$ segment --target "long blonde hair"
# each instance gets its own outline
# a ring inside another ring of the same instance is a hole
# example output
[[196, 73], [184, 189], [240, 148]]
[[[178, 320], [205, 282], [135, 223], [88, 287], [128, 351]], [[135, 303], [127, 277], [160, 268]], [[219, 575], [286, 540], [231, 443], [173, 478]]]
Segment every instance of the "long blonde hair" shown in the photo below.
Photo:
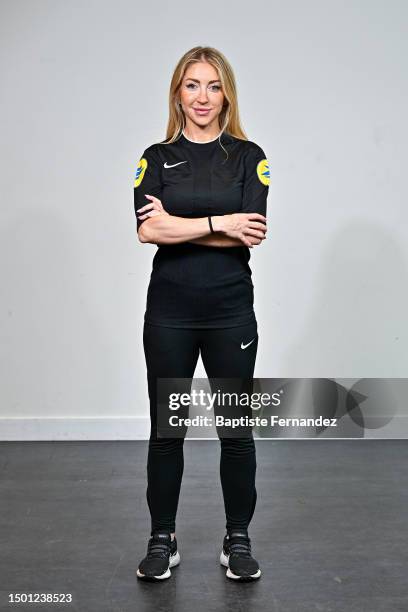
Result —
[[238, 106], [236, 81], [231, 65], [222, 53], [214, 48], [198, 46], [191, 49], [184, 54], [176, 65], [171, 81], [169, 95], [169, 116], [165, 144], [170, 144], [179, 138], [185, 126], [185, 116], [179, 104], [179, 91], [183, 77], [189, 65], [195, 62], [205, 61], [212, 65], [217, 71], [221, 82], [224, 95], [224, 105], [219, 116], [221, 134], [225, 132], [240, 139], [248, 140], [240, 122]]

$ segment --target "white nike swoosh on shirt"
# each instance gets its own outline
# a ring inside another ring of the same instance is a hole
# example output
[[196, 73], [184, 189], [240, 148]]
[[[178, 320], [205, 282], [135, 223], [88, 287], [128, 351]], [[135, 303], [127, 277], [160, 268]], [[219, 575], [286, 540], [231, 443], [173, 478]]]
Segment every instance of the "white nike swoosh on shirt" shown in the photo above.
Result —
[[187, 163], [187, 160], [183, 161], [182, 161], [175, 164], [169, 165], [168, 165], [166, 161], [164, 164], [164, 168], [170, 168], [178, 165], [183, 163]]
[[248, 347], [255, 339], [256, 338], [252, 339], [249, 343], [245, 345], [241, 342], [241, 349], [244, 349]]

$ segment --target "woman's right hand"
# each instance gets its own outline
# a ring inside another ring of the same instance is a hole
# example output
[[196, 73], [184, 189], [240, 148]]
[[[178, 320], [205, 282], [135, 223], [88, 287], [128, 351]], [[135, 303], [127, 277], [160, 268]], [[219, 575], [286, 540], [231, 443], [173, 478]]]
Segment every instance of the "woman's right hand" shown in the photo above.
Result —
[[159, 214], [164, 214], [168, 215], [169, 213], [164, 209], [160, 199], [157, 198], [157, 197], [146, 194], [145, 193], [145, 197], [150, 198], [151, 202], [140, 208], [136, 210], [139, 220], [144, 220], [150, 217], [155, 216]]
[[219, 231], [230, 237], [241, 240], [244, 244], [250, 248], [261, 243], [266, 237], [266, 217], [258, 213], [233, 213], [231, 214], [216, 216], [212, 217], [214, 231]]

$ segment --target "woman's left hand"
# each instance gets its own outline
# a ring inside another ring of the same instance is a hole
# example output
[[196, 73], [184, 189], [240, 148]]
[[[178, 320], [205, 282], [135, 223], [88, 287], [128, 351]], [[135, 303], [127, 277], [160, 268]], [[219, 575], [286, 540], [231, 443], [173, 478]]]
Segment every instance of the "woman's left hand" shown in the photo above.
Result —
[[155, 216], [159, 214], [164, 214], [168, 215], [167, 211], [165, 211], [160, 200], [157, 197], [145, 194], [146, 197], [152, 200], [151, 202], [139, 209], [137, 209], [138, 219], [143, 220]]

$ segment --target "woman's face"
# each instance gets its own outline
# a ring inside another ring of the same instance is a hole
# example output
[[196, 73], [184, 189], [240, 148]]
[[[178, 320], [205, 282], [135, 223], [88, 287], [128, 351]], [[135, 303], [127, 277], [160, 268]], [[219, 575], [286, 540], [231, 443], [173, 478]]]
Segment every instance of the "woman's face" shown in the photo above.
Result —
[[223, 105], [224, 97], [221, 84], [217, 70], [210, 64], [206, 62], [194, 62], [188, 66], [183, 78], [180, 88], [180, 101], [186, 117], [186, 122], [187, 128], [190, 121], [202, 128], [212, 125], [219, 129], [218, 117], [221, 112]]

